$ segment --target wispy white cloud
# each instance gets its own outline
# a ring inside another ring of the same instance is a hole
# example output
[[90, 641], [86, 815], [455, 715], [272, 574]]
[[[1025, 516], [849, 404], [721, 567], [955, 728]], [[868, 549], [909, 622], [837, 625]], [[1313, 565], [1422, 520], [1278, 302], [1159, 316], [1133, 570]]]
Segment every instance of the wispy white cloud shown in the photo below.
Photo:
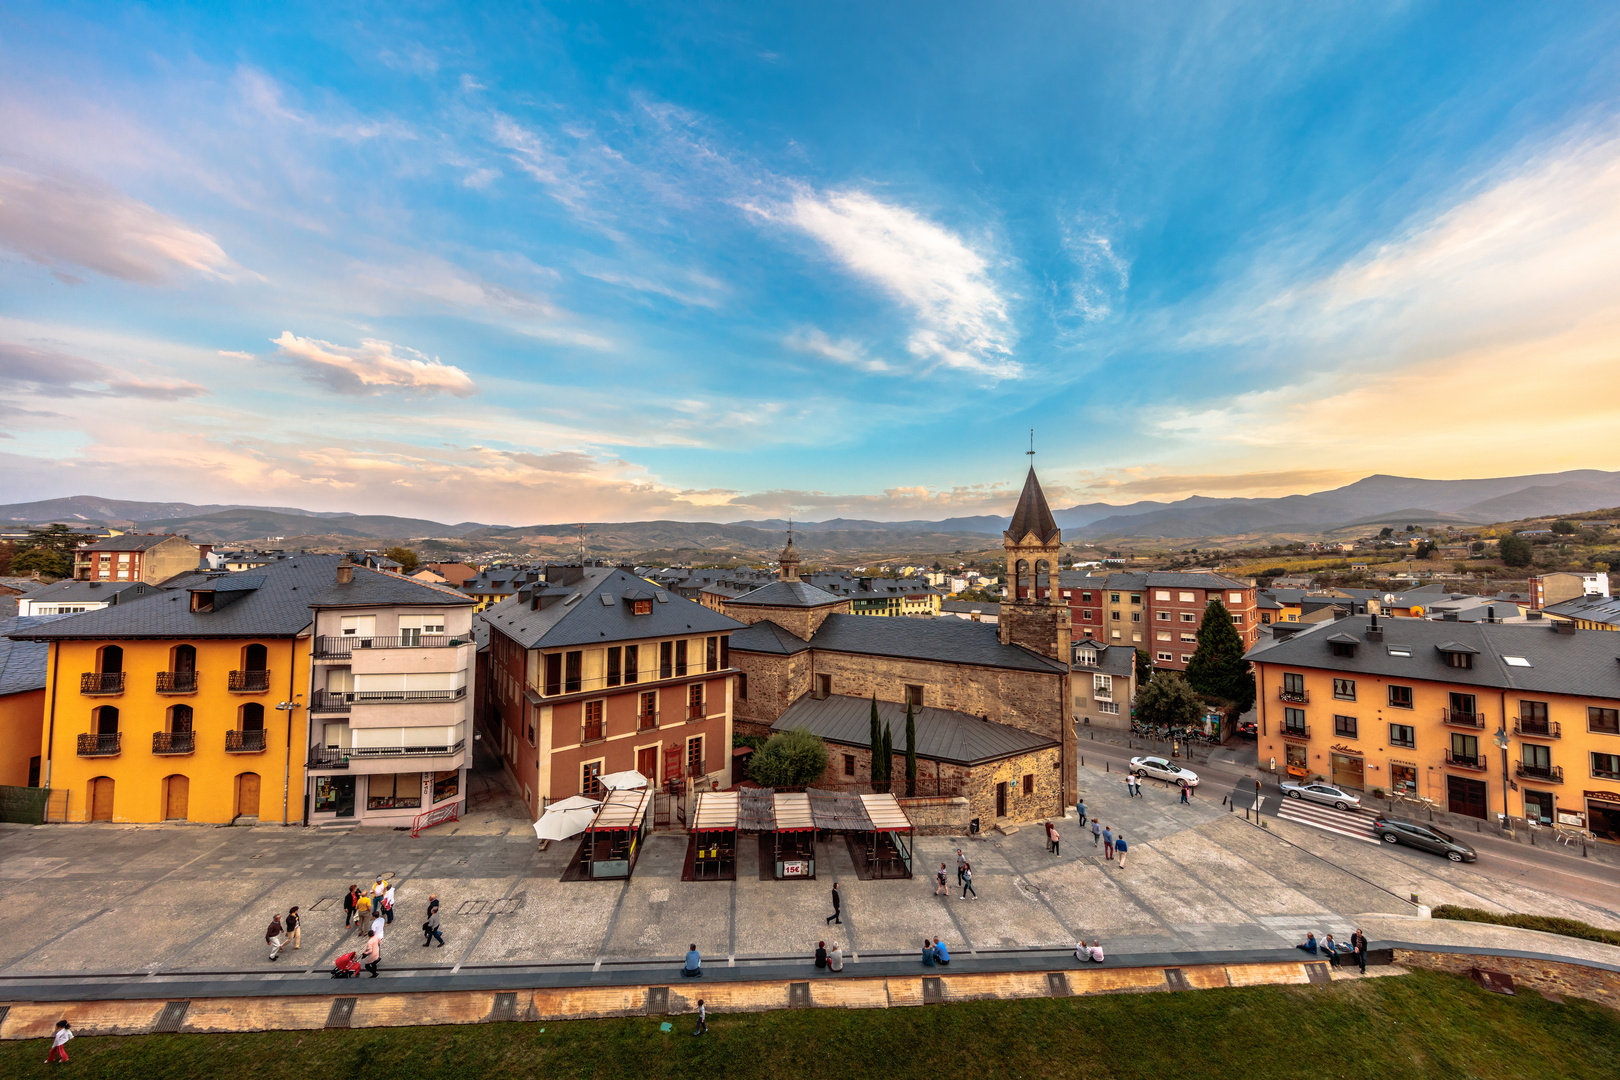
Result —
[[1062, 226], [1061, 235], [1063, 245], [1075, 267], [1074, 277], [1060, 285], [1060, 315], [1090, 323], [1104, 319], [1113, 313], [1115, 303], [1130, 286], [1130, 263], [1116, 251], [1113, 241], [1098, 223], [1082, 219]]
[[892, 373], [895, 369], [883, 360], [869, 355], [864, 344], [850, 339], [833, 339], [820, 329], [811, 327], [798, 330], [787, 337], [786, 344], [795, 350], [817, 356], [859, 370], [875, 374]]
[[359, 348], [348, 348], [317, 339], [299, 337], [286, 330], [274, 342], [282, 355], [299, 367], [305, 377], [343, 394], [366, 395], [397, 391], [470, 397], [477, 392], [477, 387], [463, 370], [411, 349], [374, 339], [363, 339]]
[[128, 369], [123, 370], [55, 348], [0, 341], [0, 389], [48, 398], [134, 398], [158, 401], [172, 401], [207, 394], [206, 387], [185, 380], [141, 378]]
[[83, 178], [35, 173], [0, 165], [0, 246], [55, 271], [67, 281], [74, 271], [84, 270], [127, 281], [155, 286], [184, 271], [223, 279], [238, 269], [214, 239], [145, 204]]
[[908, 309], [914, 323], [906, 346], [921, 368], [946, 367], [995, 380], [1019, 377], [1024, 367], [1011, 356], [1017, 337], [1006, 303], [991, 277], [989, 260], [956, 234], [906, 207], [883, 202], [864, 191], [849, 190], [820, 194], [802, 188], [780, 211], [762, 210], [764, 216], [792, 225], [819, 241], [847, 271], [877, 286]]

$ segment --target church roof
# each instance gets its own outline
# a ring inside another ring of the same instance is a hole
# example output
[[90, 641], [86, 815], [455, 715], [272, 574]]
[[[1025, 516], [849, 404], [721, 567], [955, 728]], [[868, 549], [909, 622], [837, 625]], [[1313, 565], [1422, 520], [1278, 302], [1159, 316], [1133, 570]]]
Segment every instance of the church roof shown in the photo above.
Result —
[[746, 605], [811, 608], [844, 602], [842, 598], [808, 583], [797, 580], [780, 580], [726, 601], [727, 605]]
[[1010, 524], [1005, 534], [1010, 540], [1017, 541], [1032, 533], [1043, 543], [1050, 543], [1059, 537], [1059, 531], [1032, 466]]

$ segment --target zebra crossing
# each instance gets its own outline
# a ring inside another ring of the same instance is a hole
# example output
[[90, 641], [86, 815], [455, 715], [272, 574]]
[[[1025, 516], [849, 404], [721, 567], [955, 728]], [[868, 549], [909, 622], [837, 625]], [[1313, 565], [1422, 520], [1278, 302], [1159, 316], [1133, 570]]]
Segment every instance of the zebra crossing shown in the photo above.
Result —
[[1341, 811], [1331, 807], [1298, 799], [1284, 797], [1276, 813], [1280, 818], [1372, 844], [1378, 843], [1373, 827], [1373, 818], [1368, 812], [1355, 810]]

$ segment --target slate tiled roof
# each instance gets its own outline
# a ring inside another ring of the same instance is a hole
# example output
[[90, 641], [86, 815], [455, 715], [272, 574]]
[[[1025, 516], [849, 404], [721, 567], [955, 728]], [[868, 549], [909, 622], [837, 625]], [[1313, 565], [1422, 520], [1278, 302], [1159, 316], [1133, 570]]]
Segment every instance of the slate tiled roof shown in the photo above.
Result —
[[[646, 580], [620, 569], [585, 567], [580, 581], [571, 585], [537, 582], [532, 587], [550, 598], [538, 611], [518, 593], [488, 610], [486, 620], [497, 631], [529, 650], [703, 633], [728, 633], [742, 630], [743, 624], [692, 601], [653, 588]], [[634, 615], [622, 599], [626, 593], [638, 590], [654, 598], [650, 615]]]
[[48, 643], [26, 639], [14, 640], [6, 635], [26, 632], [35, 627], [74, 616], [68, 615], [13, 617], [0, 621], [0, 697], [42, 689], [46, 686]]
[[[954, 710], [924, 707], [914, 711], [918, 757], [963, 765], [979, 764], [1059, 745], [1055, 740], [1029, 731], [988, 721]], [[772, 731], [803, 729], [827, 741], [851, 746], [870, 747], [871, 699], [836, 695], [816, 700], [807, 694], [796, 700], [773, 725]], [[888, 724], [892, 732], [895, 753], [905, 752], [905, 705], [879, 701], [879, 720]]]
[[351, 583], [339, 584], [333, 579], [326, 589], [308, 598], [309, 605], [323, 608], [398, 605], [467, 606], [475, 603], [474, 598], [452, 588], [363, 567], [355, 566]]
[[844, 599], [804, 581], [776, 581], [726, 602], [730, 604], [761, 606], [810, 608], [842, 603]]
[[1016, 543], [1032, 532], [1041, 543], [1050, 543], [1059, 536], [1059, 531], [1032, 466], [1027, 475], [1024, 487], [1009, 526], [1004, 534]]
[[[1259, 644], [1247, 654], [1252, 661], [1356, 673], [1397, 680], [1420, 679], [1512, 691], [1565, 694], [1620, 699], [1620, 633], [1600, 629], [1558, 633], [1547, 623], [1467, 623], [1408, 618], [1380, 618], [1383, 641], [1366, 641], [1370, 616], [1354, 616], [1313, 625], [1290, 636]], [[1451, 668], [1440, 646], [1461, 644], [1478, 650], [1472, 669]], [[1359, 640], [1352, 657], [1334, 656], [1328, 639], [1341, 633]], [[1523, 659], [1529, 666], [1506, 663], [1507, 656]], [[1396, 655], [1403, 645], [1411, 656]]]
[[24, 596], [28, 601], [48, 603], [123, 603], [161, 591], [158, 586], [142, 582], [120, 581], [73, 580], [69, 579], [42, 586]]
[[1547, 606], [1547, 612], [1565, 617], [1616, 626], [1620, 626], [1620, 597], [1584, 596]]
[[19, 592], [25, 594], [42, 587], [44, 583], [35, 578], [29, 577], [5, 576], [0, 578], [0, 587], [19, 590]]
[[810, 644], [768, 620], [763, 620], [732, 633], [729, 647], [734, 650], [781, 655], [791, 655], [810, 649]]
[[953, 618], [892, 618], [836, 614], [827, 616], [810, 642], [813, 648], [849, 653], [978, 665], [1029, 671], [1063, 673], [1067, 666], [1013, 645], [1000, 644], [997, 625]]

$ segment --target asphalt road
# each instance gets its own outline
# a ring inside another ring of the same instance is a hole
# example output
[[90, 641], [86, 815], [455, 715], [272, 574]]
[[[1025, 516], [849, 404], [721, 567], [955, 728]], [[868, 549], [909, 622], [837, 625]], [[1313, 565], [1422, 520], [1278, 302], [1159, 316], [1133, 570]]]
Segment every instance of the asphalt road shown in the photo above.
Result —
[[[1488, 827], [1480, 834], [1456, 829], [1453, 834], [1479, 852], [1475, 869], [1505, 883], [1520, 883], [1610, 910], [1620, 917], [1620, 866], [1580, 856], [1579, 849], [1548, 846], [1532, 846], [1492, 834]], [[1200, 798], [1228, 797], [1234, 792], [1250, 793], [1255, 778], [1262, 780], [1262, 812], [1274, 818], [1284, 796], [1275, 779], [1252, 762], [1246, 765], [1213, 760], [1185, 762], [1200, 778]], [[1138, 740], [1135, 749], [1086, 738], [1083, 732], [1078, 751], [1090, 765], [1108, 761], [1113, 770], [1123, 773], [1131, 757], [1152, 754], [1166, 756], [1163, 749], [1150, 749], [1150, 743]], [[1384, 847], [1385, 856], [1422, 865], [1438, 857], [1406, 849]], [[1239, 742], [1234, 745], [1240, 757], [1252, 749], [1252, 743]], [[1351, 845], [1357, 842], [1323, 833], [1335, 844]], [[1246, 799], [1236, 803], [1240, 812], [1246, 807]], [[1202, 758], [1205, 748], [1199, 747], [1195, 754]]]

